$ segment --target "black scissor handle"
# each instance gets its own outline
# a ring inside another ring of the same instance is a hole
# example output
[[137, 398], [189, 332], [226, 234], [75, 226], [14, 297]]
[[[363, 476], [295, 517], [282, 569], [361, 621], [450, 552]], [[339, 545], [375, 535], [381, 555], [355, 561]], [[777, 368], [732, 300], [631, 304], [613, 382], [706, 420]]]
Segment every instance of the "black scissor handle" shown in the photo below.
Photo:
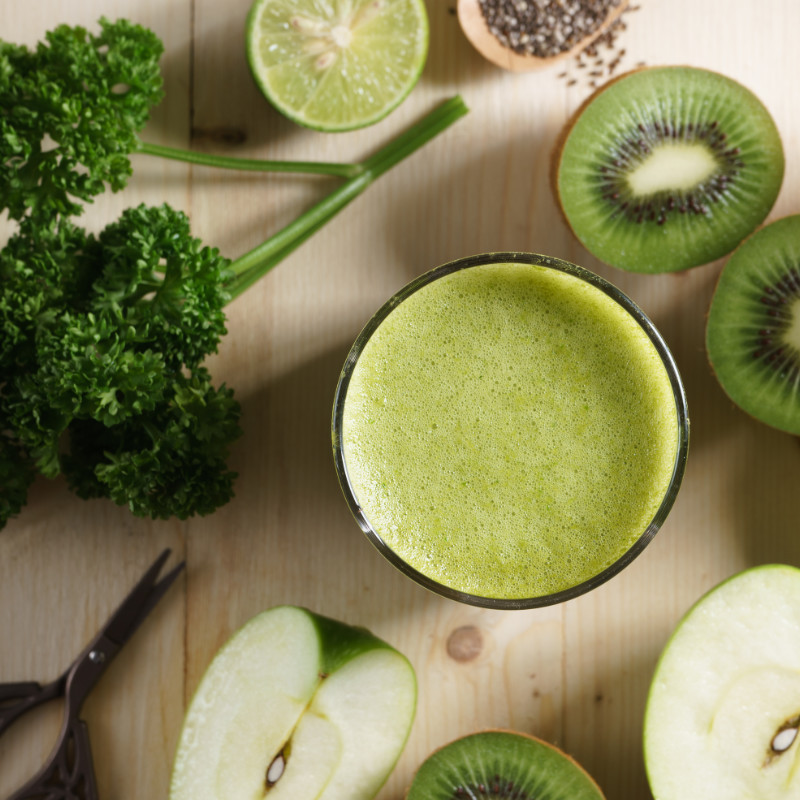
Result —
[[98, 794], [88, 734], [88, 728], [85, 722], [75, 719], [69, 720], [62, 733], [58, 747], [42, 770], [23, 786], [11, 795], [7, 800], [97, 800]]
[[44, 767], [7, 800], [97, 800], [97, 789], [87, 727], [78, 716], [84, 700], [113, 658], [164, 594], [185, 566], [184, 561], [157, 582], [158, 574], [171, 553], [168, 549], [163, 551], [84, 650], [62, 676], [49, 684], [25, 683], [0, 684], [0, 734], [28, 710], [57, 697], [64, 697], [64, 721], [59, 738]]
[[0, 685], [0, 736], [6, 731], [14, 721], [31, 709], [35, 707], [58, 697], [62, 694], [66, 676], [63, 676], [57, 680], [44, 686], [34, 682], [6, 683]]

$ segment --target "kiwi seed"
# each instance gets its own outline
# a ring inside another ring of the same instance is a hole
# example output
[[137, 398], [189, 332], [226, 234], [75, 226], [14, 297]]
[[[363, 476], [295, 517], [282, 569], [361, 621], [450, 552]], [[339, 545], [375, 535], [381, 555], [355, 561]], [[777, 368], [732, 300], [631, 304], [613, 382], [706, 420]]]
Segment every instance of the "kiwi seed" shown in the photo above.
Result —
[[461, 738], [436, 751], [419, 768], [408, 791], [406, 800], [603, 800], [603, 795], [596, 783], [575, 761], [554, 746], [528, 735], [507, 731], [486, 731]]
[[765, 219], [777, 196], [784, 173], [784, 154], [775, 123], [763, 105], [751, 92], [733, 80], [710, 71], [686, 67], [663, 67], [635, 70], [605, 85], [589, 99], [566, 129], [557, 157], [555, 181], [560, 206], [573, 232], [593, 255], [613, 266], [637, 272], [662, 272], [680, 270], [710, 262], [730, 252]]
[[748, 238], [733, 254], [721, 273], [712, 301], [707, 323], [706, 342], [709, 359], [721, 386], [733, 401], [752, 416], [776, 428], [800, 435], [800, 214], [774, 221]]
[[[619, 214], [638, 224], [648, 221], [663, 226], [670, 214], [709, 214], [709, 204], [723, 199], [744, 163], [740, 157], [740, 147], [727, 147], [727, 137], [716, 121], [701, 125], [666, 122], [638, 123], [636, 136], [623, 141], [618, 150], [609, 154], [605, 163], [599, 166], [601, 194], [614, 208], [610, 214]], [[695, 143], [705, 143], [712, 152], [719, 167], [708, 180], [702, 181], [689, 190], [660, 191], [645, 199], [638, 198], [631, 188], [626, 175], [641, 164], [665, 141]]]

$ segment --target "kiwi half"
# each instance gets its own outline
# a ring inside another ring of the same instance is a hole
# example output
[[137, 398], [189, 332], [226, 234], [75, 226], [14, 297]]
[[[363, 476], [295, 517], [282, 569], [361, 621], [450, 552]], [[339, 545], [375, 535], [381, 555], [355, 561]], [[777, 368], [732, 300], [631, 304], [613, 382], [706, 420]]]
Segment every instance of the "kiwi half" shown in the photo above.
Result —
[[436, 751], [419, 768], [408, 791], [406, 800], [495, 800], [502, 798], [509, 800], [603, 800], [604, 796], [598, 786], [579, 764], [554, 746], [528, 735], [507, 731], [484, 731], [456, 740]]
[[800, 435], [800, 214], [777, 220], [751, 236], [735, 251], [723, 269], [713, 296], [707, 321], [706, 343], [709, 360], [722, 388], [735, 403], [752, 416], [778, 429]]
[[607, 264], [634, 272], [653, 273], [682, 270], [710, 262], [729, 253], [766, 218], [776, 199], [784, 173], [784, 154], [778, 131], [768, 111], [748, 89], [718, 73], [690, 67], [661, 67], [635, 70], [604, 86], [588, 99], [563, 135], [563, 144], [557, 156], [555, 182], [559, 202], [570, 227], [587, 250]]

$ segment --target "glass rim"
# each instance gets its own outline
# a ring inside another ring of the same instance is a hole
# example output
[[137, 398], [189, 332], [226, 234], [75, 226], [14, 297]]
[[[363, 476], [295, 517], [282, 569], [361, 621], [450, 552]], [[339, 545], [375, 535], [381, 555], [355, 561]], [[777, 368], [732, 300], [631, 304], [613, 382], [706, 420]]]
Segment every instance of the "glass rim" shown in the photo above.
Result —
[[[332, 441], [335, 471], [347, 504], [362, 531], [376, 548], [390, 563], [415, 582], [436, 594], [468, 605], [505, 610], [532, 609], [561, 603], [593, 590], [620, 572], [634, 560], [652, 540], [666, 519], [676, 499], [685, 471], [689, 441], [689, 420], [686, 393], [674, 358], [661, 334], [640, 307], [615, 285], [589, 270], [558, 258], [531, 253], [511, 251], [485, 253], [459, 258], [429, 270], [407, 284], [390, 297], [369, 320], [353, 343], [340, 373], [334, 398], [332, 421]], [[476, 595], [453, 588], [431, 578], [410, 565], [395, 553], [372, 526], [357, 499], [350, 480], [345, 460], [342, 437], [344, 405], [350, 381], [357, 362], [372, 334], [396, 307], [422, 287], [440, 278], [466, 268], [500, 263], [518, 263], [549, 268], [577, 277], [602, 291], [630, 314], [645, 332], [655, 348], [667, 372], [676, 408], [678, 439], [672, 475], [659, 507], [644, 531], [620, 558], [595, 575], [580, 583], [556, 592], [528, 598], [499, 598]]]

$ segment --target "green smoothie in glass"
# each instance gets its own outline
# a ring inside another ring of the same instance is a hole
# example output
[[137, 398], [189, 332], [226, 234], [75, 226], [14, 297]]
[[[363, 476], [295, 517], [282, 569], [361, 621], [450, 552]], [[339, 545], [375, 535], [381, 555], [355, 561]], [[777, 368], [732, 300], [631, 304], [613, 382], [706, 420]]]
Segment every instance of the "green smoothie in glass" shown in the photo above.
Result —
[[385, 306], [361, 334], [342, 373], [334, 411], [334, 443], [340, 481], [357, 520], [389, 559], [417, 581], [442, 594], [479, 605], [520, 608], [557, 602], [592, 588], [628, 563], [653, 536], [672, 504], [685, 464], [688, 433], [685, 399], [675, 365], [663, 341], [643, 314], [623, 294], [593, 274], [560, 260], [521, 254], [495, 254], [454, 262], [419, 278]]

